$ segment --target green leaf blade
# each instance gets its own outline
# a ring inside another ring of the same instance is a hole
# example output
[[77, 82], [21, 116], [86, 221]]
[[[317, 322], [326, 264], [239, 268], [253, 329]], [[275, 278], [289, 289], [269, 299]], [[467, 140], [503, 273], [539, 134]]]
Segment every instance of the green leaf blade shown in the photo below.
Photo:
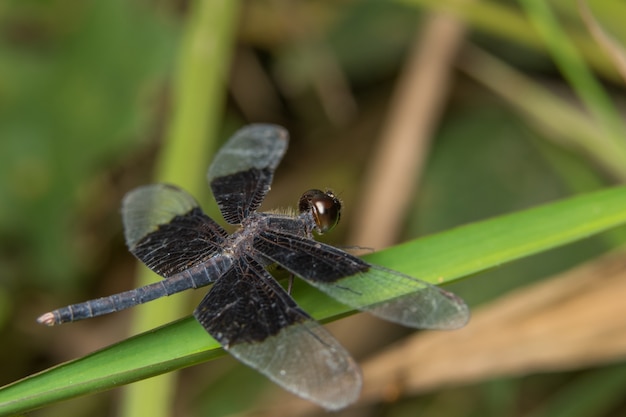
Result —
[[[33, 409], [88, 393], [98, 392], [185, 367], [223, 354], [219, 346], [197, 323], [191, 316], [115, 344], [81, 358], [62, 364], [3, 387], [0, 392], [0, 415], [8, 415]], [[161, 356], [158, 351], [168, 353]]]
[[576, 241], [610, 229], [626, 222], [626, 188], [617, 187], [583, 195], [484, 221], [463, 226], [403, 244], [365, 257], [370, 262], [385, 265], [432, 283], [445, 283], [492, 268], [504, 263]]

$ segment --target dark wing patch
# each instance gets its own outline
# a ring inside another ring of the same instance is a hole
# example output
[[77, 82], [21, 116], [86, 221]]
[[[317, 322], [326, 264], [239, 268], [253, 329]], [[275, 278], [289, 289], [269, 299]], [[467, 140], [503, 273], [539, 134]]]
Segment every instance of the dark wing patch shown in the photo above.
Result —
[[122, 213], [126, 242], [131, 252], [147, 266], [155, 272], [164, 277], [168, 277], [202, 263], [219, 252], [220, 246], [227, 235], [226, 231], [210, 218], [204, 214], [193, 197], [184, 191], [171, 185], [157, 184], [137, 188], [126, 195], [122, 205]]
[[453, 294], [426, 282], [395, 271], [369, 264], [362, 260], [336, 248], [313, 240], [305, 240], [289, 234], [273, 231], [264, 231], [254, 240], [254, 247], [268, 259], [280, 265], [290, 272], [304, 279], [337, 300], [351, 307], [371, 313], [386, 320], [398, 323], [408, 327], [428, 329], [456, 329], [464, 326], [469, 319], [469, 309], [462, 299]]
[[360, 393], [362, 380], [359, 368], [349, 354], [326, 330], [300, 309], [276, 281], [254, 260], [247, 258], [240, 261], [217, 281], [193, 314], [206, 330], [230, 353], [242, 362], [262, 373], [284, 388], [304, 398], [314, 401], [328, 409], [339, 409], [355, 401]]
[[260, 205], [270, 188], [274, 172], [287, 149], [288, 141], [288, 132], [280, 126], [265, 124], [254, 124], [245, 127], [236, 132], [217, 153], [207, 175], [212, 191], [224, 218], [229, 224], [238, 224], [251, 213], [255, 211]]
[[359, 272], [367, 272], [370, 268], [370, 264], [337, 248], [309, 239], [287, 233], [277, 231], [273, 229], [267, 229], [260, 232], [254, 239], [253, 246], [268, 259], [279, 264], [289, 271], [312, 282], [322, 282], [331, 283], [336, 282], [347, 276], [351, 276]]
[[220, 196], [218, 203], [221, 212], [226, 222], [230, 224], [239, 224], [243, 219], [247, 217], [259, 207], [268, 191], [272, 180], [273, 173], [267, 169], [252, 169], [238, 173], [213, 179], [211, 186], [214, 196]]
[[261, 342], [267, 338], [280, 332], [283, 328], [303, 322], [311, 319], [295, 303], [266, 271], [257, 263], [250, 258], [240, 259], [216, 282], [194, 313], [195, 317], [216, 340], [226, 348], [241, 343], [250, 343]]

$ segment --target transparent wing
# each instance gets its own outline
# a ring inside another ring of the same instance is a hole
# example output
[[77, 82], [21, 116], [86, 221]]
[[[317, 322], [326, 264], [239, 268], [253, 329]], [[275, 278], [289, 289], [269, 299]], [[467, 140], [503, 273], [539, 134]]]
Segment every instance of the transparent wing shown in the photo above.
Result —
[[184, 191], [174, 186], [162, 184], [155, 184], [137, 188], [125, 195], [122, 205], [122, 211], [125, 239], [130, 251], [151, 269], [162, 276], [167, 277], [183, 271], [204, 262], [218, 253], [227, 234], [225, 230], [202, 212], [194, 198]]
[[304, 279], [340, 302], [357, 309], [369, 312], [384, 319], [410, 327], [428, 329], [456, 329], [464, 326], [469, 319], [469, 309], [462, 299], [453, 294], [438, 287], [396, 271], [372, 265], [339, 249], [319, 242], [272, 230], [263, 232], [255, 239], [254, 247], [266, 257], [296, 275]]
[[236, 132], [217, 153], [208, 171], [208, 180], [224, 219], [231, 224], [238, 224], [251, 213], [259, 207], [270, 188], [274, 172], [287, 149], [288, 141], [288, 132], [280, 126], [265, 124], [253, 124], [245, 127]]
[[463, 300], [454, 294], [441, 288], [401, 273], [371, 264], [369, 269], [341, 279], [332, 283], [308, 280], [309, 282], [329, 295], [345, 304], [371, 313], [384, 319], [414, 328], [448, 330], [461, 328], [466, 325], [469, 319], [469, 309]]
[[252, 259], [247, 258], [238, 263], [216, 282], [193, 314], [206, 330], [230, 353], [242, 362], [262, 373], [278, 384], [297, 395], [315, 402], [328, 409], [339, 409], [357, 400], [362, 382], [360, 370], [349, 354], [325, 329], [299, 308], [289, 296], [263, 268]]

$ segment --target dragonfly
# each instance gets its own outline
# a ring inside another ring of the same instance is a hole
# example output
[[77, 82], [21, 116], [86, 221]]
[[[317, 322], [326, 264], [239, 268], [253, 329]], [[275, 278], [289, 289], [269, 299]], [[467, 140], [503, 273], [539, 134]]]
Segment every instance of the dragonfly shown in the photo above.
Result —
[[261, 373], [290, 392], [330, 410], [338, 410], [356, 402], [361, 391], [362, 379], [360, 368], [344, 347], [320, 324], [303, 310], [267, 269], [276, 266], [305, 281], [347, 306], [411, 328], [428, 329], [459, 329], [469, 321], [469, 309], [462, 299], [452, 293], [418, 279], [365, 261], [341, 249], [316, 241], [315, 236], [329, 231], [340, 221], [341, 201], [330, 191], [308, 190], [299, 199], [297, 213], [256, 212], [270, 189], [275, 170], [287, 150], [289, 135], [283, 127], [269, 124], [252, 124], [239, 129], [217, 153], [208, 171], [208, 181], [223, 218], [229, 224], [239, 226], [231, 235], [214, 220], [205, 214], [192, 196], [176, 186], [164, 184], [142, 186], [131, 191], [123, 198], [122, 211], [125, 240], [130, 252], [164, 279], [133, 290], [64, 307], [41, 315], [37, 322], [50, 326], [108, 314], [189, 289], [212, 285], [193, 313], [200, 325], [232, 356]]

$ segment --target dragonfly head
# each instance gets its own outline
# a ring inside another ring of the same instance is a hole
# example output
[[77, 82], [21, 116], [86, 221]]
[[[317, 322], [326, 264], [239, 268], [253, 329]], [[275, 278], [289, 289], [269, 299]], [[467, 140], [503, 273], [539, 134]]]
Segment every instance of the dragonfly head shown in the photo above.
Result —
[[326, 233], [336, 226], [340, 219], [341, 209], [341, 201], [330, 191], [323, 192], [317, 189], [312, 189], [305, 192], [300, 198], [298, 206], [300, 213], [310, 212], [313, 216], [316, 226], [316, 231], [320, 234]]

